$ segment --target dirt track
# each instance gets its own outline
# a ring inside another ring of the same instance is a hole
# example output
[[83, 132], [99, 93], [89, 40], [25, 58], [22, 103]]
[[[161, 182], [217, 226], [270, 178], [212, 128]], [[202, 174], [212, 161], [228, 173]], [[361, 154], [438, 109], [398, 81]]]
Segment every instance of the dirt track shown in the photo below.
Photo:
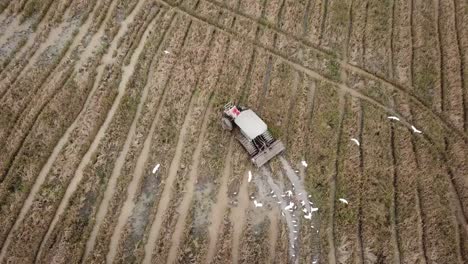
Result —
[[[0, 0], [0, 263], [259, 263], [466, 263], [468, 259], [468, 108], [468, 2], [461, 0], [380, 0], [250, 0], [227, 1], [219, 0]], [[287, 152], [262, 169], [253, 168], [243, 148], [218, 124], [223, 105], [231, 100], [250, 106], [261, 115], [274, 135], [286, 144]], [[294, 202], [292, 212], [284, 208]], [[248, 183], [249, 170], [255, 179]], [[314, 210], [311, 219], [304, 217]]]

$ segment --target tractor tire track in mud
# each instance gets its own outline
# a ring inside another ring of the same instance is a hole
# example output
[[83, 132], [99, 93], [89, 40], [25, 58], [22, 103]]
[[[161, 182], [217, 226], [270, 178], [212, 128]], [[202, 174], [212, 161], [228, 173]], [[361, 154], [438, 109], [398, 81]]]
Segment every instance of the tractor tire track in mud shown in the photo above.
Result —
[[[114, 192], [117, 182], [117, 178], [121, 172], [123, 165], [131, 144], [135, 136], [137, 123], [140, 117], [143, 107], [147, 100], [148, 90], [151, 87], [148, 80], [143, 91], [143, 93], [135, 115], [129, 132], [126, 139], [125, 144], [121, 152], [120, 152], [105, 192], [104, 193], [104, 197], [99, 207], [93, 229], [87, 243], [83, 261], [87, 260], [90, 253], [93, 249], [99, 228], [107, 212], [110, 200], [114, 196]], [[168, 26], [164, 31], [159, 43], [157, 52], [155, 56], [157, 59], [153, 58], [150, 68], [154, 68], [153, 63], [159, 63], [158, 60], [162, 51], [162, 47], [165, 42], [169, 32], [174, 26], [173, 22], [177, 21], [172, 14], [171, 21]], [[149, 72], [148, 79], [153, 79], [154, 71]], [[159, 115], [160, 111], [157, 111], [155, 120], [159, 120]], [[164, 105], [165, 101], [162, 99], [159, 105]], [[163, 90], [163, 98], [165, 98], [164, 94]], [[154, 129], [150, 129], [150, 131], [154, 131]], [[152, 134], [150, 133], [150, 138]]]
[[[72, 195], [75, 191], [83, 176], [83, 170], [88, 163], [99, 144], [99, 143], [107, 129], [115, 113], [123, 95], [127, 87], [127, 83], [132, 75], [141, 52], [142, 52], [145, 42], [148, 37], [150, 30], [153, 26], [154, 19], [149, 26], [148, 25], [135, 51], [132, 55], [130, 64], [123, 67], [122, 79], [119, 84], [118, 90], [118, 94], [114, 101], [110, 110], [103, 124], [100, 128], [90, 147], [80, 163], [76, 171], [74, 176], [67, 189], [45, 236], [42, 244], [47, 241], [51, 233], [66, 207]], [[41, 253], [43, 250], [43, 246], [41, 246], [37, 255], [37, 259], [40, 259]], [[126, 23], [124, 23], [122, 32], [126, 31], [127, 27]], [[131, 22], [134, 18], [130, 16], [129, 18]], [[143, 1], [139, 2], [143, 4]], [[139, 11], [139, 8], [135, 9]]]
[[[467, 2], [459, 0], [393, 0], [379, 1], [357, 0], [234, 0], [104, 0], [14, 1], [0, 0], [0, 109], [0, 145], [4, 146], [0, 155], [0, 262], [159, 263], [243, 263], [355, 263], [465, 263], [468, 249], [466, 170], [467, 92], [468, 32], [464, 26], [468, 20]], [[222, 107], [229, 100], [255, 110], [267, 124], [273, 135], [287, 145], [287, 151], [262, 168], [255, 168], [234, 137], [217, 125]]]

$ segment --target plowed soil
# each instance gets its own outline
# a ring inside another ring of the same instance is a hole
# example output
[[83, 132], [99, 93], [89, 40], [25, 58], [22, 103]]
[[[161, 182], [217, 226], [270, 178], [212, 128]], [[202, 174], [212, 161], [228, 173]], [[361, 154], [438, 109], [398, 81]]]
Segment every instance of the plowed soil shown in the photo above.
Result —
[[[0, 263], [385, 263], [468, 263], [468, 2], [464, 0], [153, 0], [0, 0]], [[224, 104], [231, 101], [250, 107], [264, 119], [273, 135], [285, 144], [286, 151], [261, 168], [256, 168], [234, 136], [221, 128], [220, 119]]]

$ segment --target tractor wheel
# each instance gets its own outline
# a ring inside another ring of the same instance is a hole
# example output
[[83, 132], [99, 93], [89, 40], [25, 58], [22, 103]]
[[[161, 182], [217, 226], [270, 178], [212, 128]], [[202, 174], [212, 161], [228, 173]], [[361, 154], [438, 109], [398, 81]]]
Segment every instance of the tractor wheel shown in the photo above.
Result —
[[224, 129], [228, 131], [232, 131], [233, 127], [232, 121], [225, 117], [223, 117], [222, 120], [222, 125], [223, 129]]

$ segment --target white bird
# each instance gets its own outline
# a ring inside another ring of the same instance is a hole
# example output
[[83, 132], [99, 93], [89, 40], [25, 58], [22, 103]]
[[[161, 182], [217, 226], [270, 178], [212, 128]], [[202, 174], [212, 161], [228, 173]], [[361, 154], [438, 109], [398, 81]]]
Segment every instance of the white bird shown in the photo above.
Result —
[[413, 131], [413, 132], [421, 134], [423, 132], [419, 130], [414, 126], [411, 126], [411, 127]]
[[351, 138], [351, 141], [355, 142], [357, 146], [360, 146], [360, 142], [356, 139], [355, 138]]
[[346, 199], [340, 198], [339, 197], [339, 201], [341, 201], [343, 203], [348, 204], [348, 201]]
[[306, 161], [304, 160], [301, 161], [301, 162], [304, 167], [307, 167], [308, 165]]
[[264, 205], [262, 203], [258, 202], [255, 200], [254, 199], [254, 203], [255, 207], [261, 207]]
[[152, 172], [153, 174], [157, 172], [160, 166], [160, 164], [158, 164], [153, 168]]
[[394, 116], [389, 116], [386, 118], [398, 121], [400, 121], [400, 119], [398, 117]]
[[307, 209], [304, 208], [302, 211], [305, 213], [308, 213]]
[[248, 171], [248, 182], [251, 182], [252, 178], [252, 174], [251, 171]]
[[169, 54], [170, 52], [167, 50], [164, 51], [165, 54]]
[[312, 213], [310, 212], [306, 215], [304, 215], [304, 219], [305, 218], [310, 220], [312, 216]]
[[292, 196], [292, 192], [293, 191], [289, 190], [287, 192], [286, 190], [286, 194], [289, 196]]
[[299, 231], [295, 230], [292, 232], [296, 233]]
[[292, 209], [292, 208], [294, 205], [293, 201], [292, 203], [291, 201], [290, 204], [283, 209], [288, 210]]
[[313, 208], [312, 206], [311, 211], [312, 212], [318, 211], [318, 208]]

